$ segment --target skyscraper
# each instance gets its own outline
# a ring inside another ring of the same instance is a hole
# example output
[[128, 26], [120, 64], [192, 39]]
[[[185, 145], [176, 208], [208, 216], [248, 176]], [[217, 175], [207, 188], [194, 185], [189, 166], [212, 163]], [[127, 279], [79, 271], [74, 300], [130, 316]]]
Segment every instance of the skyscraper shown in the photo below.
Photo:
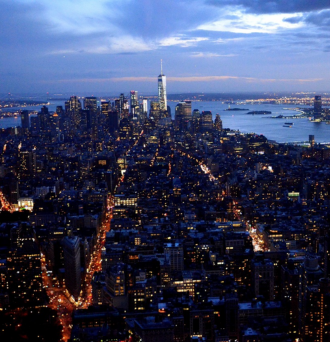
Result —
[[131, 113], [133, 117], [133, 119], [137, 119], [139, 110], [138, 92], [139, 91], [131, 91], [130, 94], [130, 99]]
[[29, 112], [27, 110], [23, 110], [25, 111], [22, 111], [21, 116], [21, 125], [22, 129], [29, 129]]
[[160, 110], [162, 111], [166, 111], [167, 109], [167, 103], [166, 84], [166, 77], [163, 73], [162, 68], [162, 59], [161, 61], [161, 72], [159, 76], [158, 77], [158, 97], [160, 105]]
[[202, 131], [205, 132], [209, 132], [211, 131], [213, 127], [212, 112], [210, 111], [203, 111], [202, 114]]
[[80, 241], [78, 237], [70, 236], [68, 236], [63, 239], [64, 263], [65, 269], [65, 279], [66, 287], [72, 296], [74, 296], [76, 300], [79, 296], [81, 284], [81, 271], [80, 248]]
[[188, 126], [192, 119], [191, 103], [191, 101], [187, 101], [187, 100], [183, 102], [179, 102], [176, 106], [175, 111], [175, 121], [177, 126], [181, 129], [187, 129]]
[[120, 100], [119, 98], [120, 102], [119, 114], [121, 115], [124, 109], [125, 101], [127, 101], [125, 98], [124, 94], [122, 93], [120, 95]]
[[214, 127], [217, 131], [221, 131], [222, 129], [222, 121], [219, 114], [216, 114], [215, 122], [214, 123]]
[[49, 114], [48, 108], [45, 106], [43, 106], [38, 114], [39, 124], [40, 129], [43, 133], [45, 131], [47, 127], [47, 123]]
[[85, 97], [84, 100], [84, 108], [90, 110], [95, 113], [97, 110], [97, 98], [95, 97]]
[[314, 103], [314, 120], [319, 121], [321, 120], [322, 116], [322, 101], [321, 96], [315, 96]]
[[148, 111], [148, 100], [147, 99], [143, 99], [143, 113], [147, 113]]
[[150, 104], [150, 111], [149, 118], [150, 118], [157, 122], [160, 118], [160, 113], [159, 102], [154, 102], [153, 100]]
[[71, 96], [68, 104], [69, 106], [69, 113], [71, 118], [71, 122], [74, 126], [74, 128], [79, 128], [81, 121], [81, 112], [82, 108], [81, 103], [78, 97], [76, 96]]
[[201, 123], [201, 115], [199, 110], [198, 109], [194, 109], [192, 115], [192, 117], [193, 129], [195, 133], [198, 132], [199, 132]]
[[109, 111], [108, 116], [109, 131], [112, 135], [117, 129], [118, 131], [119, 125], [119, 121], [120, 123], [119, 116], [119, 112], [115, 110], [111, 110], [113, 111]]

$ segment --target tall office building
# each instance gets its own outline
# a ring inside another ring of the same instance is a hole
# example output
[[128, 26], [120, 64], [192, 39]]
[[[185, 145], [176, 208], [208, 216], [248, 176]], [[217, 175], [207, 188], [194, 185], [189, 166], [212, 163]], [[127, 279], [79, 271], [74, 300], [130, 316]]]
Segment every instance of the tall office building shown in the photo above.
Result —
[[216, 114], [215, 123], [214, 121], [214, 126], [215, 130], [220, 131], [222, 130], [222, 121], [219, 114]]
[[131, 113], [133, 113], [133, 110], [138, 103], [138, 91], [136, 91], [132, 90], [130, 93], [130, 99]]
[[78, 97], [76, 96], [71, 96], [69, 100], [69, 110], [73, 112], [79, 112], [81, 109], [81, 103]]
[[140, 104], [140, 111], [139, 109], [140, 114], [139, 117], [139, 121], [142, 123], [144, 123], [147, 118], [148, 114], [148, 100], [146, 99], [142, 99], [142, 102]]
[[121, 107], [122, 109], [121, 105], [121, 101], [118, 97], [117, 99], [115, 99], [113, 106], [114, 110], [118, 111], [118, 113], [121, 113]]
[[27, 110], [23, 110], [21, 113], [21, 125], [22, 129], [29, 129], [29, 112]]
[[130, 101], [131, 113], [133, 117], [133, 119], [137, 119], [138, 114], [139, 110], [138, 92], [139, 91], [131, 91], [130, 94]]
[[159, 76], [158, 77], [158, 97], [161, 111], [166, 111], [167, 109], [167, 103], [166, 84], [166, 77], [163, 73], [162, 66], [162, 59], [161, 61], [161, 72]]
[[192, 120], [191, 101], [183, 101], [185, 102], [180, 102], [176, 105], [175, 112], [175, 119], [176, 125], [180, 127], [180, 129], [186, 129], [191, 121]]
[[120, 115], [120, 119], [127, 118], [128, 118], [129, 114], [129, 105], [128, 98], [127, 100], [122, 92], [120, 95], [119, 101], [116, 107], [117, 112], [118, 111]]
[[82, 113], [82, 122], [83, 126], [90, 130], [91, 134], [93, 138], [96, 138], [97, 134], [97, 128], [99, 117], [99, 112], [97, 102], [97, 98], [95, 97], [85, 97], [84, 100], [84, 106], [85, 110]]
[[36, 134], [40, 132], [40, 121], [38, 116], [33, 116], [35, 117], [31, 117], [31, 132], [34, 134]]
[[107, 101], [102, 101], [101, 104], [101, 112], [106, 118], [108, 114], [108, 112], [111, 108], [110, 103]]
[[124, 106], [125, 108], [125, 103], [127, 103], [127, 99], [126, 101], [124, 94], [122, 92], [120, 95], [119, 101], [120, 99], [120, 105], [119, 112], [121, 115], [124, 109], [125, 109]]
[[211, 132], [211, 131], [213, 128], [212, 112], [210, 111], [203, 111], [202, 114], [202, 131], [205, 132]]
[[84, 100], [84, 108], [89, 110], [93, 112], [96, 112], [97, 110], [97, 98], [95, 97], [85, 97]]
[[119, 113], [117, 110], [111, 110], [113, 111], [109, 111], [108, 116], [109, 131], [112, 135], [115, 131], [117, 131], [119, 127], [119, 121], [120, 123], [119, 116], [120, 118]]
[[80, 247], [80, 241], [78, 237], [70, 236], [66, 236], [63, 240], [64, 263], [65, 269], [65, 279], [66, 287], [70, 294], [76, 299], [78, 298], [80, 292], [81, 284], [81, 270]]
[[74, 128], [79, 128], [81, 121], [81, 112], [82, 108], [81, 103], [78, 97], [76, 96], [71, 96], [68, 102], [68, 108], [67, 105], [66, 104], [66, 109], [68, 109], [71, 118], [71, 122], [74, 126]]
[[111, 109], [111, 105], [110, 101], [102, 101], [101, 104], [101, 114], [99, 120], [99, 124], [102, 126], [104, 126], [108, 124], [108, 118], [109, 112]]
[[314, 103], [314, 120], [319, 121], [321, 120], [322, 116], [322, 101], [321, 96], [315, 96]]
[[47, 128], [47, 123], [49, 114], [48, 107], [44, 106], [43, 106], [38, 114], [39, 126], [40, 129], [43, 133]]
[[147, 113], [148, 111], [148, 100], [147, 99], [143, 99], [143, 113]]
[[157, 122], [160, 118], [160, 107], [159, 102], [155, 102], [153, 100], [150, 104], [150, 109], [149, 118]]
[[200, 111], [198, 109], [194, 109], [192, 115], [192, 117], [193, 129], [195, 133], [198, 132], [199, 132], [201, 123], [201, 118]]

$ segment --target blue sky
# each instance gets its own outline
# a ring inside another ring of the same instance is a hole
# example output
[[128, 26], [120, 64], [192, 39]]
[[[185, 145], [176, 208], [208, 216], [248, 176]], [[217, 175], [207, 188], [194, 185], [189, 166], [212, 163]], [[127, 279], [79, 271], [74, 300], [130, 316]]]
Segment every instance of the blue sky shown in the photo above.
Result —
[[160, 70], [160, 59], [163, 59], [164, 72], [167, 77], [168, 93], [185, 92], [304, 91], [330, 91], [330, 0], [9, 0], [0, 0], [0, 80], [0, 93], [14, 92], [49, 93], [67, 92], [92, 94], [100, 92], [119, 93], [134, 89], [144, 93], [157, 93], [156, 78]]

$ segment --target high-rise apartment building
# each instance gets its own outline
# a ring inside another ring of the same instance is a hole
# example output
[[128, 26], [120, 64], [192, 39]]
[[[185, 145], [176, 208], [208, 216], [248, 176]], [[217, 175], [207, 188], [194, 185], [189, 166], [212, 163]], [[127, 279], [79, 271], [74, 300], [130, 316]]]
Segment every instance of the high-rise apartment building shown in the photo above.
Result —
[[45, 294], [42, 289], [41, 258], [39, 249], [34, 237], [34, 233], [32, 227], [25, 223], [18, 225], [14, 225], [11, 229], [10, 233], [12, 246], [7, 257], [7, 274], [6, 278], [7, 282], [6, 286], [9, 292], [10, 308], [23, 307], [27, 308], [31, 307], [40, 306], [45, 304]]
[[36, 155], [33, 151], [29, 151], [25, 148], [21, 148], [18, 153], [19, 162], [18, 173], [18, 178], [21, 179], [26, 178], [31, 176], [35, 173], [36, 159]]
[[252, 284], [255, 292], [255, 296], [262, 295], [264, 296], [265, 300], [274, 300], [274, 265], [270, 260], [265, 260], [261, 262], [252, 262]]
[[163, 73], [162, 66], [162, 60], [161, 62], [161, 72], [159, 76], [158, 77], [158, 97], [161, 111], [166, 111], [167, 109], [167, 103], [166, 84], [166, 77]]
[[305, 301], [303, 321], [304, 323], [303, 328], [301, 333], [302, 341], [306, 342], [323, 341], [329, 341], [330, 328], [330, 313], [329, 309], [330, 303], [330, 282], [329, 278], [321, 278], [318, 284], [311, 285], [306, 288], [305, 297]]

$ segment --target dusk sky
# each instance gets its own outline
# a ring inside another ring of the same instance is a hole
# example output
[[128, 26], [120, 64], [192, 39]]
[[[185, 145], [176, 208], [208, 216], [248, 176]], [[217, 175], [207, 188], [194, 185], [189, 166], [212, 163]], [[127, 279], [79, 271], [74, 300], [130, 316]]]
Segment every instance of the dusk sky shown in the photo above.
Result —
[[157, 93], [157, 77], [160, 72], [160, 60], [163, 59], [164, 73], [167, 77], [167, 93], [188, 92], [308, 91], [330, 91], [330, 0], [0, 0], [1, 43], [0, 56], [0, 93], [59, 93], [64, 92], [94, 94], [99, 92], [115, 94], [132, 90], [153, 94]]

